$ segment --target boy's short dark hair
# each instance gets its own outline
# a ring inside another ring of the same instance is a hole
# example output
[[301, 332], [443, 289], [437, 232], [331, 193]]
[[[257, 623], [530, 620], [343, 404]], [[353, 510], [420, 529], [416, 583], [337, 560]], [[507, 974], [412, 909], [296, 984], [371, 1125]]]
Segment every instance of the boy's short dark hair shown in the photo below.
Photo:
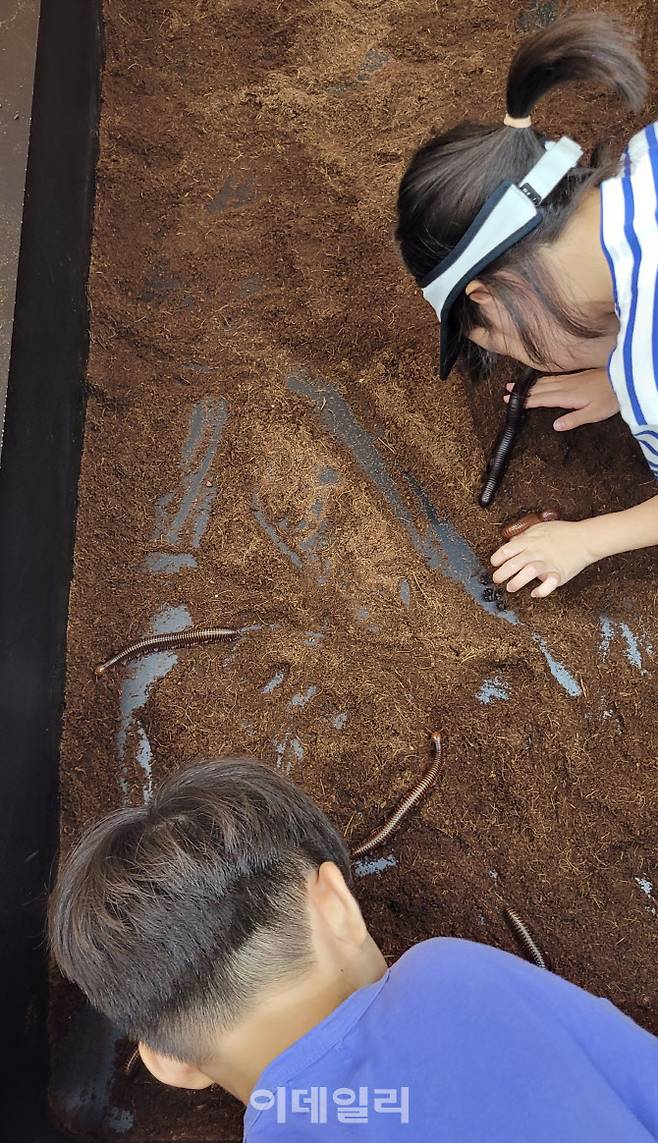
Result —
[[325, 861], [335, 862], [350, 885], [351, 877], [347, 847], [322, 811], [281, 773], [251, 759], [235, 758], [192, 766], [169, 777], [145, 806], [119, 809], [87, 831], [61, 866], [49, 910], [49, 936], [54, 957], [62, 973], [79, 986], [93, 1006], [114, 1020], [126, 1034], [159, 1052], [189, 1062], [201, 1063], [215, 1033], [228, 1028], [248, 1013], [260, 994], [280, 981], [311, 966], [312, 956], [305, 887], [306, 875]]

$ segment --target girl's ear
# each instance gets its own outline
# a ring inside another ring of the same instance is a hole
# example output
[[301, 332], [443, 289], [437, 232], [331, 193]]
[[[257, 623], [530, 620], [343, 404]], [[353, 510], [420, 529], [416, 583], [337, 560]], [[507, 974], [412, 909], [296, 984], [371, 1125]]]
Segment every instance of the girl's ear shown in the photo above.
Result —
[[489, 288], [479, 279], [474, 279], [465, 286], [465, 294], [474, 301], [477, 305], [484, 305], [490, 300], [491, 296]]
[[171, 1057], [155, 1052], [140, 1042], [139, 1049], [141, 1058], [148, 1071], [160, 1082], [173, 1087], [194, 1090], [199, 1090], [212, 1086], [214, 1081], [196, 1068]]

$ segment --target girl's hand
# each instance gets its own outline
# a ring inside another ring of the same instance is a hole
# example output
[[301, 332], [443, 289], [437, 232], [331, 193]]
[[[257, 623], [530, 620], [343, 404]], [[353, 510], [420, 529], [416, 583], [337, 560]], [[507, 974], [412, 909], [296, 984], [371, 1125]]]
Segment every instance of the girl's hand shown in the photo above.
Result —
[[[562, 408], [574, 411], [558, 418], [552, 426], [558, 431], [566, 431], [586, 424], [604, 421], [619, 412], [619, 404], [605, 369], [596, 368], [565, 375], [541, 376], [532, 387], [525, 403], [525, 408]], [[512, 383], [506, 386], [509, 394], [513, 387]], [[510, 401], [507, 394], [503, 401]]]
[[541, 582], [530, 593], [535, 598], [544, 598], [567, 582], [599, 557], [591, 549], [588, 525], [590, 521], [570, 522], [566, 520], [535, 525], [502, 546], [491, 556], [491, 563], [497, 569], [492, 577], [496, 584], [507, 583], [507, 591], [516, 592], [536, 578]]

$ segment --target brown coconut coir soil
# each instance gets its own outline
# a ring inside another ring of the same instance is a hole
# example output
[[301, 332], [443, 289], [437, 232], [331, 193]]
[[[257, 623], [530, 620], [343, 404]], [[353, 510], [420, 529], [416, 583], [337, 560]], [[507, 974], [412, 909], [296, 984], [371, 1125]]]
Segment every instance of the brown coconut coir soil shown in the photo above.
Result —
[[[435, 320], [398, 261], [392, 237], [395, 192], [408, 154], [432, 130], [466, 115], [491, 121], [502, 117], [505, 68], [522, 31], [551, 18], [555, 5], [417, 0], [286, 0], [270, 5], [242, 0], [106, 0], [106, 58], [90, 298], [92, 326], [86, 431], [70, 619], [67, 699], [61, 768], [63, 850], [93, 820], [188, 761], [240, 751], [281, 766], [308, 790], [352, 841], [377, 826], [426, 765], [429, 731], [446, 731], [450, 759], [442, 783], [394, 839], [357, 870], [356, 891], [373, 933], [389, 959], [421, 939], [444, 933], [514, 949], [500, 912], [507, 900], [527, 921], [556, 971], [615, 1002], [642, 1024], [658, 1033], [655, 810], [658, 803], [655, 550], [621, 557], [589, 570], [545, 602], [515, 596], [512, 617], [482, 578], [501, 517], [514, 509], [557, 500], [572, 519], [630, 505], [654, 492], [648, 473], [619, 419], [557, 438], [549, 414], [532, 415], [500, 497], [487, 513], [475, 503], [485, 459], [500, 422], [502, 375], [475, 391], [458, 376], [437, 382]], [[218, 1093], [169, 1092], [139, 1070], [132, 1082], [119, 1075], [131, 1045], [119, 1046], [112, 1103], [122, 1110], [122, 1140], [236, 1140], [240, 1133], [238, 1107]], [[146, 683], [133, 663], [94, 681], [93, 664], [158, 624], [179, 627], [188, 623], [254, 626], [233, 643], [158, 658]], [[578, 89], [549, 99], [536, 118], [546, 133], [569, 133], [588, 146], [603, 135], [623, 142], [634, 127], [611, 96]], [[651, 4], [615, 4], [639, 32], [647, 60], [654, 58]], [[53, 992], [54, 1057], [78, 1000], [60, 984]]]

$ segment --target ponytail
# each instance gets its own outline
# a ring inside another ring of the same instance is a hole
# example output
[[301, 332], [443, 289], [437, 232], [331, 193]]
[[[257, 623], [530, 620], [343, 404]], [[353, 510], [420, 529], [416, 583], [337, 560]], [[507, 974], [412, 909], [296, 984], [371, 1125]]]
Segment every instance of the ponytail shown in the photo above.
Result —
[[634, 50], [631, 35], [606, 16], [574, 11], [522, 42], [512, 61], [507, 79], [506, 100], [508, 113], [515, 118], [528, 117], [541, 98], [555, 88], [571, 82], [592, 82], [611, 88], [635, 111], [641, 107], [647, 95], [646, 73]]
[[[431, 139], [414, 154], [399, 185], [397, 239], [405, 266], [418, 281], [426, 277], [454, 248], [490, 195], [506, 180], [519, 184], [544, 152], [545, 138], [532, 126], [505, 126], [502, 110], [498, 123], [488, 124], [464, 122]], [[507, 81], [507, 114], [514, 119], [525, 120], [545, 93], [570, 82], [586, 81], [610, 87], [631, 107], [638, 110], [647, 95], [646, 73], [632, 45], [631, 36], [608, 17], [591, 13], [571, 13], [524, 40], [512, 60]], [[478, 275], [513, 319], [529, 357], [549, 361], [541, 318], [547, 311], [575, 336], [597, 337], [600, 331], [571, 311], [545, 273], [537, 273], [536, 250], [556, 240], [584, 193], [616, 171], [601, 147], [588, 165], [578, 165], [561, 181], [543, 205], [543, 219], [534, 231]], [[463, 294], [451, 310], [465, 338], [476, 325], [487, 325], [477, 304]], [[483, 355], [471, 346], [464, 363], [475, 377], [491, 364], [491, 355]], [[511, 281], [522, 277], [528, 285], [525, 318]]]

